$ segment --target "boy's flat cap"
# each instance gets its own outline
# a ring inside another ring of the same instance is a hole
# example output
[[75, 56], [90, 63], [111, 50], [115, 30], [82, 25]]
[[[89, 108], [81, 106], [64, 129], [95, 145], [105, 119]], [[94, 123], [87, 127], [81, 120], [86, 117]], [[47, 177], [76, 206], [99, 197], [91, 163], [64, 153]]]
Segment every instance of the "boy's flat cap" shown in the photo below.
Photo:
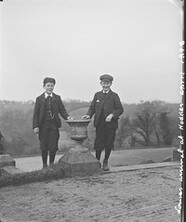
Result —
[[107, 74], [104, 74], [100, 76], [100, 80], [102, 81], [105, 80], [103, 81], [108, 81], [112, 82], [113, 81], [113, 77], [111, 75]]
[[55, 85], [56, 82], [54, 78], [46, 77], [43, 81], [43, 83], [44, 87], [46, 83], [51, 82]]

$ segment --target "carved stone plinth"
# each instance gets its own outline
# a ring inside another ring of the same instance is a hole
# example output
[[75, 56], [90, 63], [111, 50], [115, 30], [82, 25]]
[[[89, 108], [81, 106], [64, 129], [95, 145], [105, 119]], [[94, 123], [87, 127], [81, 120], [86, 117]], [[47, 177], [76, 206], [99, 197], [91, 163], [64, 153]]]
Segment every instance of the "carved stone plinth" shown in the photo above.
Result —
[[91, 175], [96, 173], [100, 173], [101, 172], [100, 163], [91, 153], [89, 149], [85, 148], [82, 146], [82, 142], [88, 137], [87, 132], [87, 127], [90, 122], [90, 120], [70, 120], [66, 122], [70, 125], [71, 131], [71, 139], [72, 139], [77, 142], [76, 143], [75, 147], [66, 152], [59, 160], [59, 163], [64, 170], [66, 176], [70, 177], [77, 176]]

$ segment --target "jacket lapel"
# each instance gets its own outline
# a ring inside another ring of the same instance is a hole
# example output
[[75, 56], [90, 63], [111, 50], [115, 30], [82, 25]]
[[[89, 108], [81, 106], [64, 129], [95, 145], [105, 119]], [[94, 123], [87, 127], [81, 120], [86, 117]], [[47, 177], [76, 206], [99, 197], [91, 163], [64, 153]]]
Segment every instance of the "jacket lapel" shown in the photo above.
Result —
[[45, 94], [44, 93], [41, 95], [41, 99], [42, 103], [45, 103]]
[[57, 99], [57, 95], [53, 93], [52, 102], [53, 102]]
[[40, 113], [40, 118], [39, 116], [40, 120], [40, 124], [41, 122], [44, 114], [45, 104], [45, 95], [44, 92], [41, 96], [41, 100], [40, 98], [41, 102], [40, 110], [41, 108]]
[[112, 90], [110, 90], [107, 95], [107, 99], [108, 98], [111, 96], [112, 92]]

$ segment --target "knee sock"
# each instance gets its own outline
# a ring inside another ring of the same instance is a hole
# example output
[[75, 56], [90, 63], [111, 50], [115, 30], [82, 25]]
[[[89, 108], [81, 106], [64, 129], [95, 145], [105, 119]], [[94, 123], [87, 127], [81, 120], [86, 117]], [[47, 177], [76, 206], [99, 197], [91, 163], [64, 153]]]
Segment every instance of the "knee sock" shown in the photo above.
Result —
[[42, 150], [42, 158], [43, 164], [47, 165], [45, 164], [47, 164], [47, 160], [48, 152], [46, 150]]
[[105, 149], [105, 155], [104, 162], [106, 162], [107, 164], [111, 151], [111, 149]]
[[49, 155], [50, 157], [50, 161], [49, 159], [50, 163], [54, 163], [54, 161], [56, 153], [55, 151], [50, 151]]
[[101, 154], [102, 151], [100, 150], [96, 150], [96, 157], [99, 161], [100, 160]]

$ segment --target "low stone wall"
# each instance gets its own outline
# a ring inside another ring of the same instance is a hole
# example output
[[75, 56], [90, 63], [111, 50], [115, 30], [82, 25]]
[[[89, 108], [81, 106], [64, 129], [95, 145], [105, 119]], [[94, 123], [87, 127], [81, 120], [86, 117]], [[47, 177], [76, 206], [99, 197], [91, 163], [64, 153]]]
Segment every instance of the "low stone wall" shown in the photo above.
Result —
[[14, 159], [8, 154], [3, 154], [1, 155], [0, 156], [0, 177], [6, 175], [10, 175], [23, 173], [23, 171], [22, 171], [14, 166], [16, 166], [16, 163]]
[[0, 169], [6, 166], [15, 166], [15, 160], [8, 154], [3, 154], [1, 155], [0, 156]]

